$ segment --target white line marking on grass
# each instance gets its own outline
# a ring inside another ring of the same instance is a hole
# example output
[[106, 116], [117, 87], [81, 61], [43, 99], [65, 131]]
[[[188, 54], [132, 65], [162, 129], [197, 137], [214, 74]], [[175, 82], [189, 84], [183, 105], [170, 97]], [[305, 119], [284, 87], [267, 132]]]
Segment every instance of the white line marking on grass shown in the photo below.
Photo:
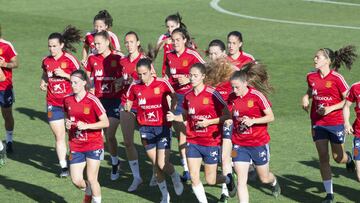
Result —
[[311, 2], [322, 3], [335, 4], [339, 5], [354, 6], [360, 6], [360, 4], [355, 3], [343, 2], [330, 1], [326, 0], [302, 0], [304, 1]]
[[329, 24], [313, 23], [309, 22], [293, 21], [284, 20], [267, 18], [253, 16], [245, 15], [229, 11], [222, 8], [217, 4], [222, 0], [213, 0], [210, 2], [210, 6], [216, 10], [216, 11], [230, 15], [236, 16], [242, 18], [256, 20], [271, 22], [288, 24], [301, 25], [312, 26], [323, 27], [338, 28], [349, 29], [360, 30], [360, 27], [351, 26], [335, 25]]

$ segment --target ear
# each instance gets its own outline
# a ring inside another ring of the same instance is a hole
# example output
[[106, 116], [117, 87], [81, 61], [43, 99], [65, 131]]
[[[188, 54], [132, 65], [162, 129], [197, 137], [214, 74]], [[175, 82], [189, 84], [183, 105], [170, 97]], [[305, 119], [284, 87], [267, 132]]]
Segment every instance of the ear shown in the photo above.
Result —
[[243, 43], [244, 42], [240, 42], [239, 45], [239, 47], [242, 47]]
[[60, 43], [61, 50], [62, 49], [64, 48], [64, 43]]
[[140, 41], [137, 41], [137, 47], [141, 46], [140, 45]]

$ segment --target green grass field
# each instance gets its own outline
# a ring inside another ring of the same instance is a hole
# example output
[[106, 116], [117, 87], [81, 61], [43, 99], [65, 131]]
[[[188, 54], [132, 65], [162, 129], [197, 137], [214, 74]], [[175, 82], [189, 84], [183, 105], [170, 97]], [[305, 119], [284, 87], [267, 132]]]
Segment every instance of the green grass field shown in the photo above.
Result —
[[[179, 11], [190, 32], [195, 39], [200, 50], [205, 50], [210, 40], [217, 38], [225, 41], [228, 31], [240, 30], [244, 37], [244, 49], [268, 65], [272, 83], [277, 91], [270, 96], [276, 120], [269, 127], [271, 138], [271, 169], [278, 177], [283, 193], [279, 199], [274, 200], [268, 186], [263, 186], [258, 182], [250, 182], [249, 192], [251, 202], [320, 202], [325, 194], [320, 177], [317, 154], [310, 135], [310, 122], [308, 116], [300, 107], [300, 100], [306, 89], [305, 76], [312, 69], [313, 57], [318, 48], [326, 47], [337, 49], [344, 45], [352, 44], [360, 48], [360, 6], [328, 4], [298, 0], [223, 0], [218, 4], [223, 8], [235, 13], [265, 18], [326, 24], [353, 26], [359, 29], [334, 28], [288, 24], [247, 19], [220, 13], [209, 6], [210, 1], [200, 0], [169, 1], [165, 0], [139, 1], [110, 0], [104, 1], [87, 1], [83, 0], [69, 1], [36, 0], [31, 1], [15, 0], [0, 0], [0, 23], [3, 28], [3, 37], [13, 43], [19, 55], [20, 67], [14, 71], [16, 102], [13, 108], [16, 121], [14, 144], [15, 153], [9, 156], [7, 165], [0, 169], [0, 202], [80, 202], [84, 194], [72, 185], [70, 179], [60, 179], [56, 177], [59, 168], [54, 148], [54, 138], [46, 121], [45, 108], [45, 94], [39, 91], [42, 57], [48, 54], [47, 45], [47, 38], [50, 33], [62, 31], [66, 25], [73, 24], [85, 32], [91, 30], [93, 17], [100, 9], [108, 9], [114, 18], [114, 31], [122, 42], [125, 33], [131, 30], [138, 32], [144, 47], [149, 43], [155, 44], [159, 36], [165, 31], [164, 20], [166, 16]], [[119, 155], [123, 161], [122, 166], [124, 172], [118, 181], [111, 182], [109, 178], [110, 169], [108, 154], [102, 163], [99, 176], [102, 192], [103, 202], [159, 202], [161, 195], [157, 187], [149, 188], [148, 183], [151, 176], [151, 168], [140, 143], [138, 133], [135, 134], [137, 147], [141, 158], [141, 172], [145, 182], [135, 194], [128, 193], [127, 189], [132, 179], [125, 155], [121, 133], [118, 131]], [[334, 189], [336, 202], [360, 202], [360, 185], [355, 179], [355, 174], [347, 174], [344, 166], [332, 162]], [[354, 69], [350, 72], [344, 69], [339, 70], [350, 85], [360, 79], [360, 60], [354, 64]], [[170, 186], [172, 202], [197, 202], [189, 184], [181, 197], [177, 197]], [[209, 202], [215, 202], [220, 195], [221, 190], [220, 186], [214, 187], [205, 186]], [[172, 160], [179, 172], [182, 172], [177, 150], [177, 143], [174, 138]], [[352, 136], [348, 136], [346, 144], [347, 149], [351, 149]], [[159, 71], [162, 55], [154, 63]], [[343, 0], [350, 3], [359, 3], [359, 0]], [[0, 129], [4, 131], [1, 118]]]

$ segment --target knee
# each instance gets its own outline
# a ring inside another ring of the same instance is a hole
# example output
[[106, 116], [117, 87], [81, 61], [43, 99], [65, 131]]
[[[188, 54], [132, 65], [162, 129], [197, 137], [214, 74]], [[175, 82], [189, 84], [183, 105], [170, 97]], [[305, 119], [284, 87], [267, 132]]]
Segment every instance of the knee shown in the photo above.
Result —
[[161, 171], [163, 171], [166, 166], [166, 163], [157, 163], [158, 169]]
[[206, 176], [205, 179], [208, 185], [215, 185], [216, 183], [216, 178], [212, 177]]
[[97, 178], [93, 177], [88, 177], [88, 183], [89, 181], [90, 185], [94, 185], [98, 183], [98, 182]]
[[261, 183], [266, 184], [270, 183], [270, 180], [269, 175], [267, 176], [259, 176], [259, 178], [261, 182]]
[[342, 163], [344, 158], [343, 154], [333, 154], [333, 158], [336, 163]]
[[82, 184], [84, 180], [82, 179], [76, 178], [72, 178], [72, 182], [77, 188], [82, 189]]
[[126, 148], [130, 148], [134, 146], [134, 143], [132, 139], [124, 139], [124, 145]]

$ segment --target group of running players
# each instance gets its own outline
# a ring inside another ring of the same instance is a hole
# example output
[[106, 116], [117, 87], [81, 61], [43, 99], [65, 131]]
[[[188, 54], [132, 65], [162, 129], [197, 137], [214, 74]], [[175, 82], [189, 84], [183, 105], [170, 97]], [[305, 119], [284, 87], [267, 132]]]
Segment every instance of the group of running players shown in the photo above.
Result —
[[[101, 203], [101, 191], [98, 177], [100, 162], [104, 156], [104, 135], [112, 165], [110, 180], [119, 179], [120, 162], [117, 151], [118, 143], [115, 134], [120, 123], [126, 154], [133, 177], [133, 183], [128, 187], [128, 192], [135, 192], [143, 181], [139, 168], [138, 153], [134, 144], [134, 131], [138, 129], [145, 151], [153, 166], [150, 186], [158, 186], [162, 194], [161, 203], [170, 201], [165, 175], [170, 175], [176, 195], [181, 195], [184, 189], [183, 182], [190, 180], [193, 192], [200, 203], [208, 202], [200, 176], [201, 166], [204, 165], [205, 179], [208, 185], [222, 184], [222, 191], [219, 201], [224, 202], [238, 194], [238, 202], [249, 202], [247, 183], [249, 171], [255, 170], [260, 181], [271, 186], [273, 196], [278, 197], [282, 191], [275, 175], [269, 169], [269, 144], [270, 138], [266, 125], [274, 120], [271, 104], [267, 97], [272, 91], [265, 65], [256, 61], [252, 55], [243, 52], [243, 38], [241, 32], [233, 31], [227, 35], [227, 48], [221, 40], [216, 39], [210, 42], [207, 50], [208, 62], [204, 61], [179, 14], [170, 15], [165, 19], [166, 33], [160, 36], [156, 46], [147, 52], [141, 48], [139, 35], [132, 31], [125, 34], [124, 42], [128, 55], [123, 54], [117, 36], [111, 31], [113, 20], [108, 11], [102, 10], [93, 19], [94, 30], [86, 34], [83, 45], [81, 62], [71, 52], [75, 51], [73, 44], [82, 42], [81, 31], [72, 26], [67, 26], [62, 33], [51, 33], [48, 38], [48, 47], [50, 54], [43, 59], [42, 66], [43, 72], [40, 83], [40, 89], [46, 92], [48, 122], [55, 137], [57, 155], [61, 169], [60, 177], [70, 176], [74, 185], [85, 192], [84, 202]], [[339, 163], [345, 163], [348, 171], [355, 171], [355, 165], [360, 168], [360, 84], [356, 83], [349, 89], [344, 79], [337, 71], [343, 65], [350, 69], [357, 55], [353, 46], [348, 46], [336, 51], [326, 48], [319, 49], [314, 58], [315, 70], [307, 75], [308, 90], [303, 99], [303, 109], [308, 110], [311, 98], [311, 123], [313, 138], [319, 154], [320, 170], [326, 192], [325, 202], [332, 202], [334, 198], [333, 194], [328, 145], [330, 140], [333, 158]], [[6, 131], [6, 146], [0, 145], [0, 165], [4, 165], [4, 154], [13, 152], [12, 139], [14, 124], [11, 107], [14, 100], [12, 90], [11, 71], [18, 66], [15, 50], [11, 43], [2, 39], [0, 29], [0, 103]], [[180, 176], [169, 159], [172, 136], [172, 127], [178, 139], [179, 152], [184, 171]], [[152, 62], [163, 48], [163, 64], [160, 77], [156, 75]], [[354, 153], [345, 152], [344, 147], [345, 133], [354, 134]], [[349, 108], [355, 101], [357, 118], [353, 126], [349, 122], [350, 112]], [[67, 159], [66, 133], [67, 131], [70, 152]], [[221, 163], [222, 174], [218, 174], [218, 163]], [[85, 167], [87, 179], [83, 179]], [[237, 183], [233, 174], [233, 169], [237, 176]], [[360, 173], [358, 169], [357, 176], [360, 181]]]

